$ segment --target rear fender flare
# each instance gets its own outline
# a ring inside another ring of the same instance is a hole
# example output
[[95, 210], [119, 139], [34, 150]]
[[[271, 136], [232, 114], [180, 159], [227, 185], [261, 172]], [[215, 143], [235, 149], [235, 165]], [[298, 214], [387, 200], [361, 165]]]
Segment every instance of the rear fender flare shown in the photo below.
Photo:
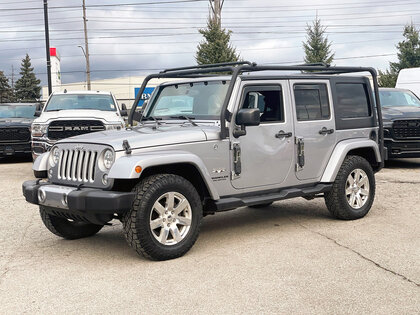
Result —
[[340, 168], [345, 158], [350, 151], [356, 149], [362, 149], [364, 148], [369, 149], [373, 149], [375, 154], [376, 162], [381, 162], [381, 156], [379, 146], [375, 141], [368, 139], [351, 139], [349, 140], [345, 140], [340, 142], [336, 145], [321, 179], [321, 182], [326, 183], [334, 182]]

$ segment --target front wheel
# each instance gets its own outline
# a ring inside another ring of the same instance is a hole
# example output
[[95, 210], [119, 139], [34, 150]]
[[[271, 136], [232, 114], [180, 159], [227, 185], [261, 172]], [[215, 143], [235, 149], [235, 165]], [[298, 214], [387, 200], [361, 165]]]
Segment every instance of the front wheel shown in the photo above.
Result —
[[137, 253], [154, 260], [166, 260], [176, 258], [185, 254], [193, 245], [198, 237], [200, 224], [202, 217], [202, 205], [200, 197], [193, 185], [183, 177], [171, 174], [158, 174], [146, 178], [136, 185], [134, 189], [136, 196], [132, 208], [123, 218], [123, 224], [125, 237], [128, 243]]
[[375, 179], [373, 170], [369, 162], [361, 156], [347, 156], [344, 161], [338, 173], [332, 189], [330, 192], [325, 193], [325, 201], [328, 209], [333, 216], [339, 219], [348, 220], [358, 219], [364, 217], [369, 211], [373, 203], [375, 194]]

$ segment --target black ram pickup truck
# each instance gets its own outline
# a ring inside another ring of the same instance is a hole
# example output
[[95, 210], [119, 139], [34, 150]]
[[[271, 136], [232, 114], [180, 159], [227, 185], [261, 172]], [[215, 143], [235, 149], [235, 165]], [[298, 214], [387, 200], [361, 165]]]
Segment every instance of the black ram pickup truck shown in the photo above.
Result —
[[31, 125], [34, 118], [35, 110], [40, 107], [40, 104], [32, 103], [0, 103], [0, 157], [31, 154]]
[[384, 129], [384, 143], [387, 149], [389, 159], [398, 158], [415, 158], [420, 157], [420, 100], [415, 94], [408, 90], [393, 88], [379, 88], [380, 100], [382, 108], [383, 123]]

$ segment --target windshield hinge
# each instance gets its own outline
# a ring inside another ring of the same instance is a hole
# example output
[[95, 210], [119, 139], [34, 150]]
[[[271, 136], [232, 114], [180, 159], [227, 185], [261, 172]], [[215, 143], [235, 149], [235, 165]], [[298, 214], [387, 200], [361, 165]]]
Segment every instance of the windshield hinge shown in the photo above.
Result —
[[131, 154], [132, 151], [130, 146], [127, 140], [123, 140], [123, 142], [122, 146], [125, 151], [126, 154]]

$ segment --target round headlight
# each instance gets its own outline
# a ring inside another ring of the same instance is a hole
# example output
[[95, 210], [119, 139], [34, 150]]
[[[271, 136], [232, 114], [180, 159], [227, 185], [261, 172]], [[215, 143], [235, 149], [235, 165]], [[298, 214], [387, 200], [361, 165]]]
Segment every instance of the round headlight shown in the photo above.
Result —
[[54, 147], [51, 151], [49, 157], [49, 163], [51, 167], [54, 167], [57, 163], [59, 159], [60, 152], [58, 147]]
[[112, 150], [108, 149], [104, 152], [103, 157], [103, 164], [106, 169], [110, 169], [114, 161], [114, 154]]

